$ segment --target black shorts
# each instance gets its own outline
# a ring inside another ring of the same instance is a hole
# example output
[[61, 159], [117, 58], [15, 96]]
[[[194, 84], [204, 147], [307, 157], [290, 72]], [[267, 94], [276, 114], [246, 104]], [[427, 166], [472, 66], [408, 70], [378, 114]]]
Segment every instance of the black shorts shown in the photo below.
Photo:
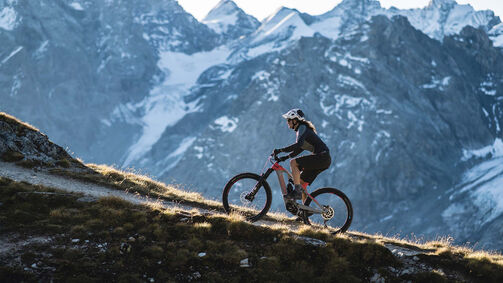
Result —
[[298, 169], [302, 171], [300, 177], [303, 181], [310, 184], [314, 181], [318, 174], [327, 169], [328, 169], [331, 163], [331, 158], [329, 152], [323, 152], [321, 153], [303, 156], [295, 159], [298, 165]]

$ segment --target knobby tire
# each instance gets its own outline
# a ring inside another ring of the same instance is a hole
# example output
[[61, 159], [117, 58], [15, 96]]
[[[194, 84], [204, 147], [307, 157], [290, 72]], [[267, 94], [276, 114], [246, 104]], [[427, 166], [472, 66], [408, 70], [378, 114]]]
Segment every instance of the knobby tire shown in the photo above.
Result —
[[[257, 196], [264, 196], [265, 192], [265, 203], [262, 205], [261, 203], [257, 204], [261, 207], [257, 210], [249, 210], [245, 211], [238, 208], [234, 209], [230, 205], [241, 206], [247, 205], [245, 203], [241, 203], [236, 200], [234, 196], [236, 193], [241, 194], [244, 192], [250, 192], [255, 184], [260, 180], [261, 176], [254, 173], [242, 173], [235, 176], [228, 181], [224, 188], [222, 197], [223, 205], [224, 209], [226, 213], [230, 213], [234, 210], [241, 213], [244, 213], [246, 219], [253, 222], [258, 220], [266, 214], [270, 208], [272, 200], [272, 196], [270, 186], [264, 179], [261, 183]], [[242, 188], [237, 185], [243, 182], [244, 180], [246, 184], [254, 184], [250, 187], [244, 187]], [[232, 192], [234, 199], [229, 199], [229, 194]], [[236, 191], [231, 191], [233, 189]], [[251, 204], [252, 202], [248, 203]]]
[[[333, 234], [346, 232], [351, 224], [353, 216], [353, 212], [352, 205], [348, 197], [341, 191], [337, 189], [333, 188], [321, 188], [314, 191], [311, 196], [316, 199], [320, 202], [324, 198], [319, 196], [323, 195], [328, 196], [329, 193], [334, 201], [335, 199], [339, 203], [341, 203], [340, 207], [336, 213], [339, 215], [344, 215], [344, 219], [340, 219], [343, 221], [343, 225], [337, 225], [337, 227], [330, 227], [334, 230], [332, 232]], [[311, 214], [304, 211], [302, 215], [303, 220], [306, 225], [311, 225], [311, 221], [308, 218], [313, 216]], [[311, 198], [307, 198], [304, 205], [313, 207], [318, 208], [318, 207]], [[332, 203], [328, 202], [327, 205], [335, 205], [332, 201]], [[325, 203], [320, 203], [321, 205], [325, 205]], [[321, 217], [319, 214], [317, 217]], [[328, 225], [330, 226], [330, 222]]]

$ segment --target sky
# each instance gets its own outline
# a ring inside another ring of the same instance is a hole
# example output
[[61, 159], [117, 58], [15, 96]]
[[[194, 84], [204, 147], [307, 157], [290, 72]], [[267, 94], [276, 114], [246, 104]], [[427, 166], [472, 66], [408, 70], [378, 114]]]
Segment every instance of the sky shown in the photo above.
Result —
[[[247, 13], [261, 20], [275, 12], [280, 7], [294, 8], [300, 11], [313, 15], [319, 15], [332, 9], [342, 1], [340, 0], [253, 0], [233, 0], [239, 7]], [[178, 0], [179, 4], [187, 11], [200, 21], [212, 8], [217, 5], [220, 0]], [[476, 10], [484, 10], [489, 9], [494, 11], [497, 16], [503, 21], [503, 0], [457, 0], [457, 4], [469, 4]], [[431, 0], [380, 0], [381, 6], [387, 8], [394, 6], [401, 9], [420, 8], [427, 6]]]

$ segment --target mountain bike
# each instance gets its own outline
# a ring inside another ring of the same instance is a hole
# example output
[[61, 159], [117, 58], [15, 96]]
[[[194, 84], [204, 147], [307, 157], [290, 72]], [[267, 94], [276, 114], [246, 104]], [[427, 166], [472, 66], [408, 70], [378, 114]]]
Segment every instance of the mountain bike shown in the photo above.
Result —
[[[268, 168], [266, 172], [260, 175], [253, 173], [241, 173], [231, 178], [227, 183], [224, 188], [222, 197], [224, 209], [228, 214], [234, 211], [238, 211], [244, 214], [247, 220], [253, 222], [258, 220], [264, 216], [269, 211], [272, 200], [272, 195], [270, 186], [267, 181], [272, 172], [276, 172], [283, 196], [293, 189], [293, 177], [291, 173], [279, 164], [280, 160], [276, 155], [272, 154], [267, 160], [264, 169], [269, 161], [273, 165]], [[306, 187], [304, 187], [305, 201], [301, 203], [284, 198], [286, 210], [297, 216], [307, 225], [316, 224], [330, 229], [334, 234], [345, 232], [349, 227], [352, 221], [353, 211], [351, 203], [348, 197], [341, 191], [335, 188], [326, 187], [320, 188], [309, 194]], [[286, 185], [283, 174], [288, 175], [288, 185]]]

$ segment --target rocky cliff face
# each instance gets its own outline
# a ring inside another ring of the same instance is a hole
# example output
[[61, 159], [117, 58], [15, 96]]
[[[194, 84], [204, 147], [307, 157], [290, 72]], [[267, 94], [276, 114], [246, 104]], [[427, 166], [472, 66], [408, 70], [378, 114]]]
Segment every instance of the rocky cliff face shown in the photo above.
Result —
[[20, 165], [28, 164], [28, 162], [33, 165], [40, 164], [53, 164], [65, 161], [68, 166], [73, 158], [61, 147], [51, 142], [46, 135], [42, 134], [35, 128], [27, 124], [21, 122], [15, 118], [0, 111], [0, 159], [12, 162], [21, 162]]
[[[495, 237], [501, 216], [501, 210], [492, 209], [490, 222], [481, 221], [490, 206], [499, 207], [499, 203], [481, 201], [469, 206], [472, 198], [486, 199], [488, 188], [474, 176], [501, 176], [500, 167], [491, 165], [500, 157], [495, 153], [479, 154], [481, 150], [501, 139], [503, 61], [500, 46], [501, 24], [491, 11], [478, 11], [450, 0], [432, 1], [427, 8], [409, 10], [383, 9], [377, 0], [346, 0], [322, 16], [311, 16], [285, 7], [259, 23], [229, 1], [222, 1], [200, 24], [174, 1], [117, 3], [113, 2], [45, 2], [33, 3], [10, 1], [1, 8], [0, 36], [5, 44], [0, 49], [0, 88], [3, 92], [0, 108], [36, 125], [87, 161], [113, 163], [143, 169], [164, 181], [181, 183], [203, 192], [207, 197], [219, 198], [224, 184], [234, 174], [245, 171], [259, 172], [272, 148], [293, 143], [294, 135], [279, 115], [294, 107], [302, 107], [332, 151], [333, 165], [312, 184], [338, 186], [349, 195], [355, 205], [355, 228], [370, 232], [424, 234], [428, 236], [455, 234], [463, 241], [480, 241], [492, 248], [501, 246]], [[472, 215], [466, 227], [455, 224]], [[275, 195], [275, 208], [281, 207], [279, 195]], [[475, 235], [488, 230], [486, 238]]]

